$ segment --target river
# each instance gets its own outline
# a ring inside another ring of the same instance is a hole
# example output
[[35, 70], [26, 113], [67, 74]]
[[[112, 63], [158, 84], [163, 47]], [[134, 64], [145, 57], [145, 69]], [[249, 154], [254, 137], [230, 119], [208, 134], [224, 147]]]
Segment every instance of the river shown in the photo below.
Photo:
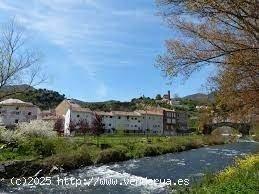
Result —
[[[67, 173], [60, 174], [50, 177], [50, 181], [41, 179], [43, 186], [38, 186], [37, 181], [33, 180], [35, 182], [30, 186], [26, 186], [12, 185], [9, 180], [5, 181], [0, 184], [0, 193], [39, 193], [88, 193], [99, 194], [116, 193], [120, 194], [129, 193], [168, 193], [167, 184], [176, 182], [184, 186], [184, 183], [192, 184], [199, 179], [206, 173], [219, 171], [223, 169], [227, 166], [233, 164], [235, 157], [242, 157], [250, 153], [254, 153], [259, 151], [259, 143], [253, 142], [240, 142], [238, 143], [206, 147], [183, 152], [163, 155], [155, 157], [148, 157], [140, 159], [136, 159], [109, 165], [95, 166], [87, 167]], [[75, 186], [75, 179], [71, 182], [65, 182], [65, 177], [69, 178], [74, 177], [81, 185]], [[112, 183], [108, 181], [113, 181], [114, 186], [100, 185]], [[154, 180], [161, 182], [154, 184]], [[180, 178], [183, 181], [178, 182]], [[51, 185], [47, 185], [46, 183], [51, 183]]]

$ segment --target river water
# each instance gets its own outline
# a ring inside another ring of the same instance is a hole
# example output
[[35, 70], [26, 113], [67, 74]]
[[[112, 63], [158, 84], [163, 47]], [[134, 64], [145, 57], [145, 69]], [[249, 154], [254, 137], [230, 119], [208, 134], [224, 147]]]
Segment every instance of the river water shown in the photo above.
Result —
[[[0, 193], [70, 193], [88, 193], [99, 194], [116, 193], [120, 194], [129, 193], [168, 193], [168, 189], [167, 185], [175, 183], [183, 185], [186, 184], [192, 184], [199, 179], [206, 173], [219, 171], [223, 169], [227, 166], [233, 164], [235, 157], [242, 157], [250, 153], [255, 153], [259, 151], [259, 143], [253, 142], [240, 142], [238, 143], [206, 147], [178, 153], [161, 155], [156, 157], [149, 157], [127, 161], [109, 165], [95, 166], [88, 167], [72, 171], [72, 172], [60, 174], [50, 177], [50, 181], [46, 179], [39, 180], [44, 184], [40, 187], [36, 180], [26, 180], [32, 182], [28, 186], [14, 185], [11, 184], [9, 180], [0, 184]], [[73, 178], [77, 179], [78, 185], [76, 185], [75, 181], [67, 178]], [[65, 183], [65, 176], [67, 180]]]

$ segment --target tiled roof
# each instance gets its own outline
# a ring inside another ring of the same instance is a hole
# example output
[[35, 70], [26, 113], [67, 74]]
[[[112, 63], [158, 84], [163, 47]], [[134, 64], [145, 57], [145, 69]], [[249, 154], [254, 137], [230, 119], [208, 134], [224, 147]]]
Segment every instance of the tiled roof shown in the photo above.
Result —
[[22, 105], [31, 106], [35, 106], [31, 103], [22, 101], [18, 99], [8, 99], [3, 101], [2, 102], [1, 100], [0, 105]]
[[78, 104], [74, 102], [72, 101], [74, 100], [67, 100], [68, 104], [69, 102], [70, 107], [75, 108], [80, 108], [82, 107]]
[[79, 112], [93, 112], [88, 108], [83, 108], [79, 106], [79, 107], [72, 106], [71, 109], [72, 111]]
[[114, 115], [113, 112], [97, 111], [94, 112], [99, 115], [112, 116]]
[[144, 115], [148, 114], [146, 115], [152, 115], [163, 116], [163, 112], [162, 111], [158, 111], [146, 110], [148, 111], [142, 110], [137, 110], [136, 112], [140, 113], [140, 114]]
[[122, 116], [141, 116], [141, 114], [137, 112], [133, 112], [119, 111], [113, 111], [111, 112], [115, 115]]

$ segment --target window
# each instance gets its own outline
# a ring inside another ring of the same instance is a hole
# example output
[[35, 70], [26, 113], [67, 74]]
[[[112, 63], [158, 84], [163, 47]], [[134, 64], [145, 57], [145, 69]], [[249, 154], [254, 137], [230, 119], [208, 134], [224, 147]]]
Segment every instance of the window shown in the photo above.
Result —
[[77, 115], [77, 118], [81, 117], [79, 116], [81, 115]]
[[109, 117], [112, 118], [112, 116]]
[[134, 119], [137, 120], [137, 118]]
[[19, 110], [19, 107], [16, 107], [16, 110]]
[[121, 119], [121, 116], [118, 116], [118, 119]]
[[138, 120], [138, 123], [140, 123], [140, 120]]
[[15, 121], [16, 125], [19, 121], [17, 118]]
[[19, 112], [14, 113], [17, 115], [18, 115], [21, 113]]
[[31, 112], [28, 112], [29, 117], [31, 114]]
[[111, 126], [111, 124], [108, 125]]

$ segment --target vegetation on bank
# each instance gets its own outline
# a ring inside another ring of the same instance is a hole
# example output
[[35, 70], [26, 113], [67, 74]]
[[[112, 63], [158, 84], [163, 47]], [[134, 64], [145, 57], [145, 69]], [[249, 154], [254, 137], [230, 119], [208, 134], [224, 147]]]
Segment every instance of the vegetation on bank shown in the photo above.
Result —
[[213, 194], [216, 193], [247, 193], [249, 194], [258, 193], [259, 189], [259, 183], [258, 185], [259, 175], [259, 154], [254, 154], [256, 155], [252, 155], [245, 157], [247, 158], [237, 160], [234, 166], [229, 167], [219, 173], [215, 175], [209, 175], [204, 178], [202, 182], [184, 191], [179, 191], [179, 193]]
[[32, 161], [39, 166], [50, 169], [55, 166], [68, 170], [87, 165], [104, 163], [122, 161], [134, 158], [138, 158], [148, 156], [154, 156], [169, 153], [177, 152], [201, 147], [205, 145], [212, 145], [224, 143], [224, 140], [219, 136], [200, 136], [196, 135], [167, 137], [163, 136], [151, 136], [128, 134], [115, 134], [111, 135], [105, 134], [98, 136], [89, 135], [72, 137], [61, 137], [53, 130], [52, 126], [43, 122], [37, 121], [28, 124], [22, 124], [16, 131], [1, 129], [0, 132], [0, 164], [12, 161], [23, 160]]
[[[152, 136], [147, 137], [143, 135], [103, 135], [99, 137], [99, 146], [97, 146], [96, 137], [92, 136], [68, 137], [29, 137], [23, 138], [15, 142], [6, 143], [2, 142], [0, 160], [1, 161], [28, 159], [35, 159], [49, 162], [53, 164], [60, 158], [61, 161], [65, 161], [64, 158], [73, 158], [73, 154], [84, 153], [83, 155], [90, 154], [91, 163], [103, 163], [120, 161], [132, 158], [138, 158], [148, 156], [154, 156], [162, 154], [181, 151], [201, 147], [205, 145], [212, 145], [224, 143], [222, 139], [209, 136], [199, 136], [195, 135], [189, 136], [168, 137]], [[61, 165], [58, 161], [56, 165]], [[53, 158], [53, 162], [49, 161]]]

